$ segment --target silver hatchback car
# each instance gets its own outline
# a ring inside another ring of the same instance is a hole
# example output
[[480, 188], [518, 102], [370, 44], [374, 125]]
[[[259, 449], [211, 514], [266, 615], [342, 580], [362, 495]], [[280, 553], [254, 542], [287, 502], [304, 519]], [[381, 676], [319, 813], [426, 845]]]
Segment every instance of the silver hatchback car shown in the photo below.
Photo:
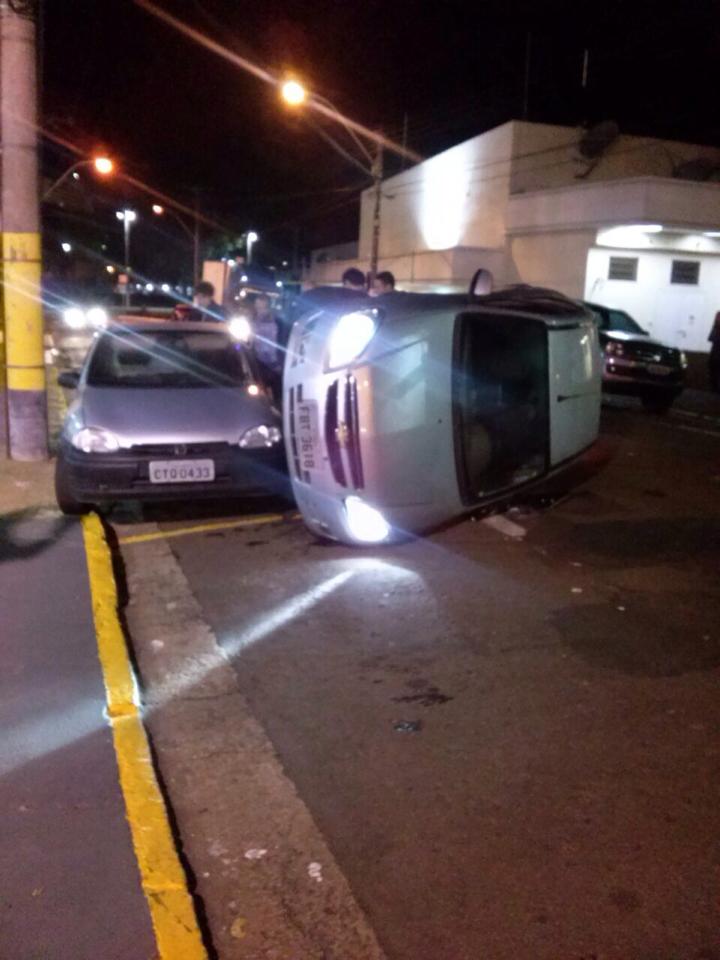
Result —
[[260, 381], [252, 354], [225, 324], [126, 318], [96, 335], [81, 372], [67, 371], [59, 376], [60, 384], [78, 389], [63, 426], [56, 467], [56, 498], [64, 513], [81, 513], [101, 502], [125, 499], [155, 500], [286, 492], [288, 487], [281, 431], [281, 416]]
[[375, 299], [327, 287], [304, 296], [289, 340], [284, 379], [285, 443], [294, 493], [307, 525], [316, 535], [352, 544], [385, 542], [424, 531], [543, 478], [572, 462], [598, 439], [601, 365], [596, 324], [586, 308], [552, 291], [520, 287], [483, 296], [390, 294]]

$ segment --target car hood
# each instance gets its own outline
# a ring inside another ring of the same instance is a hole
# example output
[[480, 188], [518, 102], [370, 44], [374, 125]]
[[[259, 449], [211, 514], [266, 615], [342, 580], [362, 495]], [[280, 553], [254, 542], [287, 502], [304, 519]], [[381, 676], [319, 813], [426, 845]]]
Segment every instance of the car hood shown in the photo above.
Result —
[[628, 333], [621, 331], [606, 330], [600, 332], [600, 337], [601, 341], [609, 339], [625, 343], [641, 345], [666, 349], [672, 349], [660, 341], [645, 334], [640, 334]]
[[243, 432], [250, 427], [262, 424], [280, 425], [280, 418], [266, 397], [249, 397], [245, 388], [229, 389], [163, 389], [96, 387], [86, 386], [82, 391], [76, 413], [83, 425], [101, 427], [114, 433], [123, 447], [140, 444], [157, 443], [219, 442], [236, 443]]

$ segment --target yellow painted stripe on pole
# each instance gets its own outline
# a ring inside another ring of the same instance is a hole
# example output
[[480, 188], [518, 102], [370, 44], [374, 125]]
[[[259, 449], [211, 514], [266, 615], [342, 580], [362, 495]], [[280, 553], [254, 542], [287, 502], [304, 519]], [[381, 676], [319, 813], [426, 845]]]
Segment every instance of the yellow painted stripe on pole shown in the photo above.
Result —
[[7, 231], [2, 233], [2, 256], [5, 261], [41, 261], [41, 237], [39, 232], [13, 232]]
[[138, 706], [131, 666], [117, 611], [117, 596], [110, 553], [99, 518], [94, 514], [83, 518], [83, 530], [97, 642], [107, 695], [108, 709], [123, 796], [143, 889], [149, 907], [160, 960], [207, 960], [193, 903], [174, 843], [165, 806], [154, 771], [148, 742]]
[[130, 535], [119, 538], [118, 542], [122, 545], [141, 543], [161, 539], [173, 538], [218, 530], [280, 523], [288, 519], [295, 520], [299, 518], [299, 514], [294, 514], [289, 518], [281, 514], [270, 514], [266, 515], [260, 515], [229, 521], [216, 522], [191, 526], [164, 531], [155, 531], [143, 534]]

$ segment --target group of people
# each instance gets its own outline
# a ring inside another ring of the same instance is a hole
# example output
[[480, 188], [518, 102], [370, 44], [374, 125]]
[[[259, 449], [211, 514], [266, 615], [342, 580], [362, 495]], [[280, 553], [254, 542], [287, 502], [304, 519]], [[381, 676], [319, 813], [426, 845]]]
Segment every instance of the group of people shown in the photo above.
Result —
[[375, 297], [390, 293], [395, 290], [395, 276], [389, 271], [382, 271], [366, 279], [362, 271], [357, 268], [353, 267], [345, 270], [342, 276], [342, 284], [343, 288], [367, 294]]

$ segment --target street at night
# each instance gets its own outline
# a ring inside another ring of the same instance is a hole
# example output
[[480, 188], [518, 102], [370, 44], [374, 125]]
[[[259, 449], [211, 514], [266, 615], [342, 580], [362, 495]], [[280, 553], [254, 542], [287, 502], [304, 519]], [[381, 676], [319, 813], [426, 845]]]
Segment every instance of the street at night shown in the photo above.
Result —
[[718, 57], [718, 8], [707, 0], [666, 12], [643, 0], [585, 8], [493, 0], [431, 9], [424, 3], [183, 0], [0, 1], [0, 960], [719, 960], [720, 699], [720, 130], [706, 94]]
[[[375, 956], [356, 945], [340, 951], [318, 912], [337, 891], [307, 902], [301, 879], [311, 861], [321, 861], [327, 883], [339, 868], [388, 958], [543, 958], [712, 957], [718, 953], [714, 841], [720, 828], [716, 778], [720, 599], [715, 576], [720, 555], [720, 416], [705, 420], [679, 413], [670, 423], [618, 405], [605, 410], [603, 437], [614, 449], [611, 464], [590, 483], [551, 506], [522, 506], [494, 522], [466, 522], [421, 541], [389, 549], [356, 551], [315, 543], [300, 524], [287, 519], [259, 526], [232, 526], [238, 517], [210, 520], [184, 513], [141, 525], [113, 519], [128, 584], [128, 624], [151, 701], [171, 697], [150, 720], [160, 764], [221, 955], [242, 956], [261, 950], [269, 914], [300, 956]], [[281, 768], [258, 784], [257, 759], [272, 746]], [[232, 925], [238, 913], [247, 917], [247, 939], [233, 950]], [[206, 678], [220, 663], [230, 687], [208, 688]], [[318, 831], [296, 833], [295, 819], [308, 811]], [[268, 851], [259, 862], [247, 858], [254, 847]], [[131, 541], [159, 531], [169, 539]], [[170, 597], [186, 608], [180, 617]]]

